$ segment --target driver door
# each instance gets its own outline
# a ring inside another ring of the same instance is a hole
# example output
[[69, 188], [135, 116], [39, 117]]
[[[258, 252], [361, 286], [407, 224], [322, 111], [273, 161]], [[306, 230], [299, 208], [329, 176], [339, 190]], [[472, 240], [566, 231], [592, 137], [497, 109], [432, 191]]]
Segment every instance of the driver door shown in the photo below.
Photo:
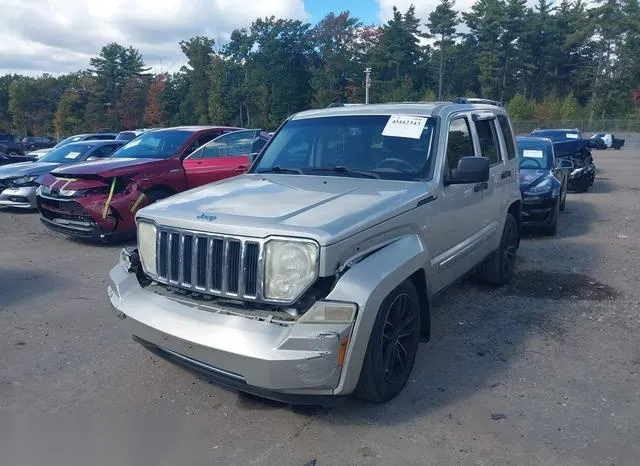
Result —
[[187, 185], [191, 188], [242, 174], [247, 170], [252, 147], [257, 130], [241, 130], [225, 134], [213, 140], [185, 159], [184, 166], [187, 178]]
[[474, 139], [473, 123], [468, 115], [456, 115], [447, 123], [448, 129], [445, 134], [446, 141], [442, 179], [437, 197], [438, 211], [429, 230], [425, 232], [431, 255], [431, 266], [434, 271], [433, 292], [437, 292], [450, 283], [463, 275], [480, 260], [483, 253], [482, 246], [485, 235], [483, 220], [486, 210], [487, 200], [484, 196], [484, 189], [476, 184], [447, 185], [446, 181], [457, 167], [459, 160], [463, 157], [480, 155], [480, 149]]

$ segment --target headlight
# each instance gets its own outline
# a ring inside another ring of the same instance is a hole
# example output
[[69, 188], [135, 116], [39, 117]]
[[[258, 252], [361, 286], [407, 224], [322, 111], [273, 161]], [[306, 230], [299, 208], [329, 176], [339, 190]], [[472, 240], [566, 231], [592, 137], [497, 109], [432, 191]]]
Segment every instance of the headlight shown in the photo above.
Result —
[[36, 176], [26, 176], [18, 178], [12, 180], [12, 184], [17, 185], [27, 185], [33, 183], [38, 178], [37, 174]]
[[264, 297], [269, 300], [288, 302], [296, 298], [316, 279], [318, 272], [318, 247], [316, 243], [309, 241], [270, 240], [265, 245], [265, 270]]
[[142, 220], [137, 223], [138, 250], [144, 271], [150, 275], [155, 276], [156, 274], [156, 229], [155, 224]]
[[531, 194], [538, 194], [550, 191], [552, 188], [552, 184], [550, 179], [546, 177], [546, 179], [534, 186], [528, 189], [527, 189], [526, 193]]

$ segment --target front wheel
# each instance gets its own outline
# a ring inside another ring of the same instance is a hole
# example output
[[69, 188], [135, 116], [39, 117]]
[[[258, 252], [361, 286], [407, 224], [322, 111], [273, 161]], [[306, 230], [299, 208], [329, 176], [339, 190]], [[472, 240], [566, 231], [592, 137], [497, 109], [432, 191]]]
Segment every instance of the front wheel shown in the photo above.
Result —
[[357, 398], [368, 401], [380, 403], [388, 401], [395, 397], [404, 387], [409, 377], [413, 367], [420, 337], [420, 308], [418, 296], [413, 282], [407, 280], [401, 284], [387, 296], [380, 307], [370, 336], [364, 361], [358, 384], [353, 394]]
[[513, 277], [517, 252], [519, 235], [519, 230], [517, 221], [511, 213], [507, 213], [501, 239], [499, 249], [492, 254], [481, 266], [479, 271], [481, 280], [492, 285], [502, 286], [510, 282]]

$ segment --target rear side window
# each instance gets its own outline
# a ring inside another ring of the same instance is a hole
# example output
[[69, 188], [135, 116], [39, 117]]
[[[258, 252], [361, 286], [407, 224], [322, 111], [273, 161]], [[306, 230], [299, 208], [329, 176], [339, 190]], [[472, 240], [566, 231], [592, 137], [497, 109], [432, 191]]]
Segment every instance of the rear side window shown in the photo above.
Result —
[[495, 120], [491, 119], [481, 120], [476, 122], [476, 128], [478, 135], [481, 151], [481, 155], [487, 158], [492, 166], [493, 165], [502, 162], [501, 158], [495, 124]]
[[451, 121], [449, 128], [446, 157], [449, 170], [453, 170], [457, 168], [459, 160], [463, 157], [471, 156], [475, 155], [471, 136], [467, 120], [466, 118], [457, 118]]
[[512, 159], [516, 157], [516, 152], [513, 135], [509, 121], [507, 117], [503, 115], [498, 115], [497, 117], [504, 139], [507, 152], [508, 159]]

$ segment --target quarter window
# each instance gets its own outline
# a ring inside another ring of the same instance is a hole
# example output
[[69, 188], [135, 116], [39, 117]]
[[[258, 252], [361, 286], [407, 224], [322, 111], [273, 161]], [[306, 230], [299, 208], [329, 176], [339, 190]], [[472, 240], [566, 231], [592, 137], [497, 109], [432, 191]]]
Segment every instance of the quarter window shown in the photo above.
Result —
[[459, 160], [463, 157], [471, 156], [475, 155], [471, 136], [468, 123], [466, 118], [458, 118], [450, 121], [446, 154], [449, 173], [457, 168]]
[[481, 151], [481, 155], [487, 158], [492, 166], [493, 165], [501, 162], [501, 159], [498, 141], [495, 125], [495, 120], [491, 119], [481, 120], [476, 122], [476, 128], [478, 135]]

